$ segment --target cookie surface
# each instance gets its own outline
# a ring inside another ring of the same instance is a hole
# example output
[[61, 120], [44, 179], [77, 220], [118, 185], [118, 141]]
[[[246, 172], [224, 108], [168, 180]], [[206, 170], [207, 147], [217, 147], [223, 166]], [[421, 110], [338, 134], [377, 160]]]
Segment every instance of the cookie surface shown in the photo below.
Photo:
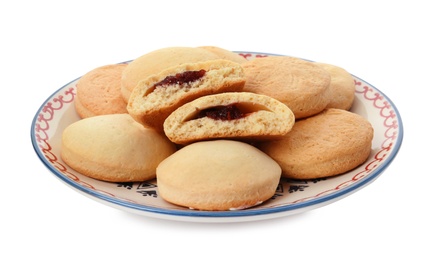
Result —
[[176, 147], [166, 138], [153, 130], [144, 128], [142, 125], [136, 122], [127, 114], [113, 114], [92, 117], [80, 120], [68, 126], [62, 133], [62, 139], [61, 156], [63, 161], [72, 168], [78, 172], [89, 177], [100, 180], [114, 182], [127, 182], [148, 180], [154, 178], [156, 173], [156, 168], [161, 161], [176, 151]]
[[252, 146], [238, 141], [217, 140], [193, 143], [179, 150], [160, 164], [157, 169], [157, 183], [161, 197], [171, 203], [198, 210], [224, 210], [245, 209], [259, 204], [271, 198], [275, 192], [281, 176], [281, 170], [278, 164], [264, 153]]
[[124, 99], [127, 103], [132, 91], [139, 81], [158, 73], [166, 69], [186, 63], [190, 63], [204, 61], [208, 60], [219, 59], [218, 56], [208, 51], [201, 48], [185, 47], [181, 47], [168, 47], [155, 50], [141, 56], [130, 62], [126, 70], [124, 70], [121, 81], [121, 92]]
[[362, 164], [368, 157], [371, 151], [372, 140], [373, 136], [373, 129], [370, 123], [366, 119], [359, 115], [345, 110], [329, 108], [319, 114], [296, 122], [292, 130], [283, 139], [276, 141], [268, 142], [261, 144], [260, 149], [278, 162], [282, 169], [282, 173], [283, 177], [295, 179], [310, 179], [333, 176], [344, 173]]
[[242, 67], [237, 63], [225, 60], [212, 60], [203, 62], [183, 64], [166, 70], [139, 82], [131, 94], [127, 107], [128, 112], [137, 121], [148, 127], [156, 129], [158, 131], [163, 132], [163, 124], [165, 119], [176, 109], [182, 105], [195, 99], [202, 96], [224, 92], [241, 91], [244, 85], [245, 80]]
[[247, 61], [247, 59], [240, 55], [231, 51], [215, 46], [201, 46], [197, 48], [201, 48], [209, 51], [218, 56], [219, 59], [224, 59], [236, 62], [241, 64]]
[[164, 121], [164, 131], [167, 137], [172, 141], [179, 144], [185, 144], [197, 141], [204, 140], [224, 138], [255, 140], [274, 139], [285, 135], [291, 130], [295, 120], [293, 113], [288, 107], [279, 101], [268, 96], [245, 92], [230, 92], [201, 97], [178, 108]]
[[330, 88], [331, 94], [331, 99], [326, 108], [337, 108], [342, 109], [349, 110], [353, 104], [355, 92], [355, 82], [351, 74], [344, 69], [335, 65], [325, 63], [315, 62], [315, 64], [319, 66], [328, 71], [331, 76]]
[[246, 77], [246, 83], [243, 91], [266, 95], [275, 98], [284, 103], [293, 111], [297, 119], [307, 117], [318, 113], [325, 109], [331, 98], [329, 90], [330, 82], [330, 77], [329, 73], [311, 62], [296, 58], [284, 56], [268, 56], [270, 57], [257, 58], [242, 64]]
[[81, 118], [85, 118], [100, 115], [110, 114], [127, 113], [126, 107], [127, 103], [123, 100], [121, 92], [121, 79], [123, 70], [126, 68], [127, 64], [115, 64], [111, 65], [106, 65], [94, 69], [82, 76], [77, 83], [75, 105], [76, 111]]

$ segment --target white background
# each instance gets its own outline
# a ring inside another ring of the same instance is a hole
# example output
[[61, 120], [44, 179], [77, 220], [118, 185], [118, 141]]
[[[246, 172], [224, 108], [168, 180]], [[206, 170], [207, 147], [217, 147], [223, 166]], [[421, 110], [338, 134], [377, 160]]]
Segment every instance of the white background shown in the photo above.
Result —
[[[424, 124], [427, 119], [428, 59], [428, 10], [422, 1], [269, 1], [186, 1], [37, 1], [2, 1], [0, 5], [1, 123], [2, 151], [1, 168], [0, 259], [174, 259], [182, 257], [193, 259], [391, 259], [428, 259], [428, 174], [427, 161], [428, 135]], [[51, 94], [68, 82], [99, 66], [133, 59], [147, 52], [164, 47], [214, 45], [228, 49], [285, 54], [338, 65], [369, 82], [388, 96], [400, 111], [405, 129], [403, 145], [396, 159], [375, 182], [346, 198], [321, 208], [293, 216], [254, 222], [223, 224], [190, 223], [162, 220], [131, 214], [103, 205], [76, 192], [61, 182], [40, 162], [31, 145], [30, 128], [33, 117], [40, 106]]]

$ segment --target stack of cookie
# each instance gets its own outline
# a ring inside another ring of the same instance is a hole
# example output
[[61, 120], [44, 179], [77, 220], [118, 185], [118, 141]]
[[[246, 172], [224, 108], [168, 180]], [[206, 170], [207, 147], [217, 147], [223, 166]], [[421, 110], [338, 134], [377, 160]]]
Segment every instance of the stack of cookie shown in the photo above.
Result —
[[114, 182], [156, 180], [161, 197], [174, 204], [200, 210], [227, 210], [248, 208], [262, 203], [273, 196], [281, 177], [301, 179], [307, 179], [334, 176], [349, 171], [364, 162], [370, 154], [373, 134], [372, 126], [366, 119], [349, 111], [354, 99], [354, 81], [351, 75], [342, 68], [328, 64], [311, 62], [296, 58], [283, 56], [273, 56], [248, 60], [233, 52], [214, 46], [192, 47], [173, 47], [160, 49], [146, 54], [127, 64], [109, 65], [97, 68], [83, 76], [77, 83], [76, 110], [82, 119], [64, 129], [61, 155], [64, 162], [82, 174], [101, 180]]

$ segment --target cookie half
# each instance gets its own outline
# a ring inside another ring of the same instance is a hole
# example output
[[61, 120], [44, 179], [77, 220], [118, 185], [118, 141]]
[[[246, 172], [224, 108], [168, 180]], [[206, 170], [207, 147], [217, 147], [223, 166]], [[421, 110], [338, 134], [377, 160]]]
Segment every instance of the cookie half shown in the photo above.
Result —
[[141, 81], [134, 89], [130, 97], [127, 108], [129, 114], [133, 116], [135, 120], [146, 126], [162, 132], [164, 120], [175, 110], [182, 105], [195, 99], [202, 96], [224, 92], [242, 91], [245, 81], [243, 70], [240, 64], [225, 60], [214, 60], [204, 62], [183, 64], [166, 70], [158, 74]]
[[270, 156], [281, 166], [283, 173], [283, 177], [295, 179], [310, 179], [333, 176], [344, 173], [355, 168], [367, 160], [371, 150], [373, 135], [373, 127], [366, 119], [359, 115], [346, 110], [330, 108], [317, 115], [296, 122], [292, 130], [281, 140], [263, 143], [259, 148]]
[[87, 73], [80, 78], [77, 83], [76, 91], [75, 107], [76, 111], [81, 118], [85, 118], [99, 115], [127, 113], [127, 108], [126, 110], [127, 103], [123, 100], [121, 92], [121, 77], [123, 72], [127, 65], [125, 64], [114, 64], [110, 65], [107, 65], [96, 68]]
[[137, 58], [130, 62], [128, 67], [123, 73], [121, 81], [121, 92], [125, 101], [128, 102], [130, 96], [133, 89], [140, 81], [171, 67], [174, 67], [183, 64], [210, 60], [219, 59], [219, 56], [209, 51], [199, 48], [175, 46], [173, 47], [168, 47], [155, 50], [147, 53]]
[[164, 131], [167, 137], [175, 143], [184, 144], [204, 140], [226, 138], [260, 140], [274, 139], [286, 135], [292, 128], [295, 121], [294, 114], [286, 105], [275, 99], [267, 96], [244, 92], [231, 92], [201, 97], [180, 107], [171, 114], [164, 122]]
[[156, 174], [156, 168], [161, 161], [175, 152], [177, 148], [166, 137], [151, 129], [147, 129], [140, 124], [136, 122], [127, 114], [112, 114], [92, 117], [80, 120], [70, 125], [63, 131], [62, 136], [61, 158], [65, 163], [78, 172], [89, 177], [100, 180], [114, 182], [128, 182], [149, 180], [155, 178]]
[[237, 141], [217, 140], [193, 143], [181, 149], [163, 161], [157, 168], [157, 183], [160, 195], [164, 199], [171, 203], [198, 210], [221, 211], [243, 209], [257, 205], [269, 199], [274, 195], [281, 176], [281, 169], [275, 161], [253, 146]]
[[324, 110], [331, 99], [329, 90], [330, 82], [330, 75], [327, 71], [311, 62], [297, 58], [284, 56], [268, 56], [270, 57], [257, 58], [242, 64], [246, 77], [246, 83], [243, 91], [266, 95], [275, 98], [284, 103], [293, 111], [297, 119], [308, 117], [316, 114]]

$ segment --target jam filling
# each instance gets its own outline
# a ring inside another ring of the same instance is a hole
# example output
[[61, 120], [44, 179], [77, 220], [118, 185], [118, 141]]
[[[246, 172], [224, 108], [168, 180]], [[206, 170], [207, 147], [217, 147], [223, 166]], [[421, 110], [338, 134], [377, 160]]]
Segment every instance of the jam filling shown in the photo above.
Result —
[[202, 69], [198, 71], [186, 71], [182, 73], [178, 73], [173, 76], [168, 76], [164, 79], [153, 86], [155, 88], [161, 86], [175, 85], [176, 84], [181, 85], [195, 81], [201, 78], [205, 75], [206, 71]]
[[207, 117], [216, 120], [225, 120], [223, 121], [230, 120], [239, 119], [244, 117], [247, 115], [241, 111], [235, 104], [229, 104], [231, 105], [223, 106], [219, 106], [213, 107], [200, 111], [197, 117], [198, 118]]

